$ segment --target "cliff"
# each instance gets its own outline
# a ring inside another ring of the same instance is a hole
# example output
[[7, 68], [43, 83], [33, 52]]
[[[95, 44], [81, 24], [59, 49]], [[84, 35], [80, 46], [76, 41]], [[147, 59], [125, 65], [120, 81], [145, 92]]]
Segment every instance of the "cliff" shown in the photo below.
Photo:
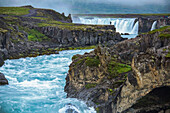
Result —
[[170, 19], [168, 18], [162, 18], [164, 17], [155, 18], [157, 17], [153, 18], [139, 17], [141, 18], [136, 19], [136, 21], [139, 21], [139, 27], [138, 31], [139, 35], [141, 33], [149, 32], [151, 29], [154, 22], [156, 22], [155, 27], [157, 29], [158, 29], [163, 26], [170, 25]]
[[95, 50], [88, 54], [80, 55], [76, 55], [72, 57], [73, 61], [70, 67], [69, 72], [66, 79], [66, 83], [65, 90], [69, 97], [77, 98], [86, 101], [89, 106], [94, 106], [97, 112], [102, 113], [116, 113], [120, 112], [139, 113], [148, 112], [146, 113], [155, 112], [168, 112], [170, 106], [170, 102], [169, 98], [170, 92], [168, 91], [170, 84], [170, 62], [169, 56], [170, 50], [170, 39], [169, 35], [170, 31], [170, 27], [163, 27], [163, 28], [152, 31], [145, 34], [142, 34], [133, 39], [123, 41], [109, 48], [105, 47], [98, 46]]
[[100, 43], [110, 46], [115, 44], [120, 41], [124, 40], [120, 35], [120, 34], [116, 32], [115, 27], [111, 25], [99, 25], [101, 26], [93, 25], [86, 25], [69, 23], [72, 21], [70, 15], [67, 18], [64, 14], [60, 14], [52, 10], [46, 9], [40, 9], [34, 8], [30, 6], [26, 6], [24, 7], [0, 7], [1, 11], [0, 12], [0, 66], [3, 66], [4, 60], [9, 59], [15, 59], [23, 57], [34, 57], [39, 55], [50, 54], [57, 54], [61, 50], [66, 49], [70, 49], [80, 47], [82, 48], [88, 46], [95, 46]]

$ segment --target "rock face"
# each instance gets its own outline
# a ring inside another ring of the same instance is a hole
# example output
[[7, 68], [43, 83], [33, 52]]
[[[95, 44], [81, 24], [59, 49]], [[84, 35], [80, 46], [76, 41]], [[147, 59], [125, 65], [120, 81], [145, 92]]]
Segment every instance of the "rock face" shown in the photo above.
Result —
[[145, 18], [147, 17], [143, 18], [141, 18], [143, 17], [139, 18], [135, 21], [139, 21], [139, 30], [138, 28], [139, 32], [138, 30], [139, 34], [142, 33], [144, 33], [150, 31], [154, 22], [157, 21], [156, 25], [156, 29], [160, 28], [162, 26], [170, 25], [170, 19], [168, 18], [162, 18], [164, 17], [160, 18]]
[[82, 55], [76, 55], [72, 57], [73, 61], [70, 67], [68, 75], [66, 79], [66, 83], [65, 90], [68, 94], [67, 96], [81, 99], [87, 101], [88, 106], [94, 106], [97, 112], [102, 113], [114, 113], [127, 112], [131, 113], [156, 112], [168, 111], [170, 104], [169, 98], [170, 92], [166, 91], [170, 86], [170, 48], [169, 27], [164, 27], [159, 30], [145, 34], [140, 35], [133, 39], [123, 41], [109, 48], [105, 48], [99, 47], [90, 53]]
[[[104, 45], [112, 46], [113, 45], [125, 39], [122, 38], [118, 32], [117, 34], [115, 27], [111, 25], [91, 25], [73, 24], [71, 19], [71, 15], [70, 14], [67, 18], [64, 14], [61, 14], [52, 10], [42, 9], [36, 9], [30, 6], [26, 6], [24, 7], [29, 9], [29, 14], [21, 16], [1, 15], [0, 16], [0, 66], [4, 65], [4, 60], [9, 59], [17, 59], [23, 57], [34, 57], [40, 55], [57, 54], [60, 49], [67, 49], [71, 47], [81, 47], [98, 45], [100, 43]], [[1, 83], [5, 83], [5, 79], [1, 79]]]
[[99, 42], [103, 44], [107, 44], [108, 42], [112, 44], [112, 45], [123, 40], [123, 38], [121, 38], [120, 34], [115, 32], [115, 27], [113, 26], [107, 25], [109, 26], [103, 26], [99, 27], [95, 26], [91, 26], [94, 28], [88, 28], [84, 30], [71, 30], [65, 29], [63, 30], [59, 28], [55, 27], [38, 27], [34, 28], [36, 29], [47, 36], [52, 38], [56, 45], [63, 46], [61, 47], [65, 47], [76, 46], [74, 47], [82, 46], [86, 46], [95, 45], [99, 44]]
[[8, 84], [8, 80], [5, 78], [4, 74], [0, 73], [0, 85], [4, 85]]

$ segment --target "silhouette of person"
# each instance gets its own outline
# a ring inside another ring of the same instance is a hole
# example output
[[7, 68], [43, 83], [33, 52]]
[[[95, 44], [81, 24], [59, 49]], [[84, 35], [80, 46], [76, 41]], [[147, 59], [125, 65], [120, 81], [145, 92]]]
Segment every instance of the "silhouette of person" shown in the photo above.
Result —
[[110, 26], [112, 24], [111, 20], [110, 22]]

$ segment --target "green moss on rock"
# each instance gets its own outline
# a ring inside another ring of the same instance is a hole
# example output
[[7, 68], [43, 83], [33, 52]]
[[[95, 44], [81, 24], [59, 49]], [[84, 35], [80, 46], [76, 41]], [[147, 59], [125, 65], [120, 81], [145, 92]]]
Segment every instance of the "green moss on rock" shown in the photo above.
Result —
[[96, 87], [97, 84], [95, 83], [89, 83], [85, 85], [85, 88], [88, 89], [95, 87]]
[[111, 77], [115, 77], [122, 73], [125, 73], [131, 71], [131, 66], [124, 64], [114, 61], [111, 61], [108, 65], [108, 71]]
[[87, 66], [92, 67], [98, 67], [100, 63], [100, 61], [98, 57], [93, 58], [87, 57], [86, 56], [86, 61], [85, 62]]

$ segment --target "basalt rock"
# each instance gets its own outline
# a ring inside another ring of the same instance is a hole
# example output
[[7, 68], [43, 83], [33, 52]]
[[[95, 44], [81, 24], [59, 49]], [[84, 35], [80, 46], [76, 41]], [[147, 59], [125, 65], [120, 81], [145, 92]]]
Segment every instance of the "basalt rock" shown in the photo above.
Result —
[[4, 74], [0, 73], [0, 85], [4, 85], [8, 84], [8, 80], [5, 78]]
[[[168, 112], [170, 104], [168, 100], [169, 98], [169, 92], [164, 91], [170, 88], [170, 58], [169, 60], [170, 52], [170, 40], [167, 34], [169, 34], [169, 27], [165, 27], [164, 29], [159, 30], [140, 35], [133, 39], [131, 39], [120, 42], [109, 48], [99, 46], [93, 51], [88, 54], [81, 55], [77, 55], [73, 56], [73, 61], [69, 68], [70, 68], [66, 80], [65, 92], [67, 92], [67, 96], [69, 97], [81, 99], [86, 101], [89, 106], [94, 106], [97, 112], [102, 113], [134, 113], [155, 112], [155, 113], [164, 111]], [[162, 96], [165, 95], [165, 97]]]
[[161, 17], [157, 18], [145, 18], [147, 17], [143, 18], [142, 17], [135, 20], [138, 21], [139, 21], [139, 27], [138, 31], [139, 35], [141, 33], [149, 32], [151, 29], [154, 22], [157, 21], [155, 28], [156, 26], [156, 29], [158, 29], [163, 26], [170, 25], [170, 19], [168, 18], [162, 18], [164, 17], [160, 18]]

